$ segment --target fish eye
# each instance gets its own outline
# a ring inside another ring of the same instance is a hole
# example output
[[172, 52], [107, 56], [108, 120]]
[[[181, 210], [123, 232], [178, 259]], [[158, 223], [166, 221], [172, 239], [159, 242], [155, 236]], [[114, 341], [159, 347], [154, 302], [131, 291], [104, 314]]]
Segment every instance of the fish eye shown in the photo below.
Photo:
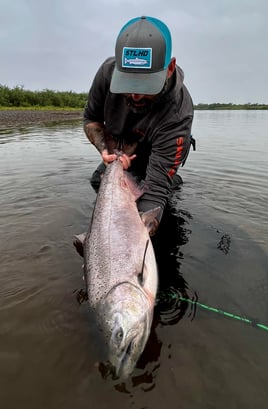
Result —
[[115, 335], [117, 339], [121, 341], [123, 338], [123, 330], [121, 327], [116, 333]]

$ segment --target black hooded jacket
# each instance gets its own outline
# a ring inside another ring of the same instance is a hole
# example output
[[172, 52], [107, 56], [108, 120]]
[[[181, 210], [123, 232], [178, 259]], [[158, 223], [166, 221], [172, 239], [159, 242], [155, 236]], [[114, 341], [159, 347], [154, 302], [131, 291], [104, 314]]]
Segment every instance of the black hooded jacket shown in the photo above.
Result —
[[84, 113], [84, 123], [97, 122], [105, 125], [108, 134], [117, 142], [119, 148], [132, 147], [132, 152], [138, 156], [133, 160], [129, 171], [140, 179], [144, 180], [147, 187], [145, 192], [138, 201], [138, 207], [141, 212], [160, 206], [162, 210], [158, 217], [160, 221], [169, 194], [171, 190], [172, 179], [179, 166], [184, 164], [190, 148], [191, 134], [191, 129], [193, 118], [193, 105], [191, 97], [183, 82], [184, 75], [182, 69], [177, 66], [167, 88], [152, 105], [149, 111], [145, 113], [136, 113], [127, 105], [125, 95], [110, 93], [110, 86], [111, 78], [115, 64], [115, 60], [112, 56], [102, 64], [97, 73], [90, 89]]

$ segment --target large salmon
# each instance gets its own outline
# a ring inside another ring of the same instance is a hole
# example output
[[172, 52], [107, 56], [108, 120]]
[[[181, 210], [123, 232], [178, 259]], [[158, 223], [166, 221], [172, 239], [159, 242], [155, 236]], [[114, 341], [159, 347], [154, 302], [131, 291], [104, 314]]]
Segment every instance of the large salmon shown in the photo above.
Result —
[[108, 353], [108, 359], [115, 369], [118, 376], [125, 378], [129, 376], [133, 370], [137, 361], [144, 349], [149, 335], [152, 321], [158, 279], [156, 262], [153, 247], [148, 232], [150, 224], [159, 212], [158, 208], [140, 215], [135, 202], [142, 192], [134, 181], [123, 168], [121, 161], [117, 160], [108, 165], [103, 177], [96, 201], [90, 227], [83, 244], [84, 260], [84, 272], [87, 288], [89, 304], [104, 337]]

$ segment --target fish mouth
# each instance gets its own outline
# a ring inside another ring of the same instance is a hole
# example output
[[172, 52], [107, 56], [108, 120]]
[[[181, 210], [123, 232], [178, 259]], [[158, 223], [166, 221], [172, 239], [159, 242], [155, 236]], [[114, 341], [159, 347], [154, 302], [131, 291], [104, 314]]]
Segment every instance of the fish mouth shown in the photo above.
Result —
[[[151, 317], [151, 305], [146, 295], [140, 287], [128, 281], [117, 283], [106, 295], [106, 301], [111, 308], [110, 315], [109, 324], [107, 328], [108, 332], [110, 331], [109, 342], [111, 354], [107, 357], [112, 366], [115, 376], [122, 379], [127, 379], [132, 372], [140, 355], [143, 351], [147, 339], [147, 335], [150, 331]], [[128, 291], [130, 294], [131, 301], [123, 297]], [[137, 314], [135, 319], [129, 321], [129, 318], [133, 312], [135, 318], [135, 310]], [[127, 307], [131, 305], [130, 312], [126, 312]], [[103, 309], [102, 316], [106, 315]], [[131, 309], [133, 306], [134, 312]]]
[[134, 337], [128, 344], [125, 349], [122, 356], [120, 361], [115, 369], [116, 375], [118, 377], [127, 377], [127, 374], [124, 373], [124, 368], [128, 366], [128, 361], [130, 360], [132, 347], [133, 345]]
[[114, 381], [115, 380], [126, 380], [132, 372], [136, 363], [135, 361], [135, 364], [131, 363], [131, 352], [133, 347], [133, 343], [134, 339], [132, 339], [128, 344], [123, 353], [120, 359], [117, 359], [117, 362], [112, 362], [112, 360], [108, 359], [103, 365], [101, 362], [101, 373], [103, 370], [103, 376], [107, 378], [107, 374], [111, 375]]

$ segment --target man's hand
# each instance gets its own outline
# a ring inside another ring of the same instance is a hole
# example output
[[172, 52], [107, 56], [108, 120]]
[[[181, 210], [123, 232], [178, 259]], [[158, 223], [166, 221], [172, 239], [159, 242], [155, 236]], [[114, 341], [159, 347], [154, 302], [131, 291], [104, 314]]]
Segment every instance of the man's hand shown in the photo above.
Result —
[[134, 154], [130, 156], [128, 156], [128, 155], [124, 153], [124, 154], [119, 157], [119, 159], [122, 163], [123, 165], [123, 169], [126, 170], [130, 167], [131, 163], [132, 160], [136, 158], [136, 155]]
[[[123, 165], [123, 169], [126, 170], [130, 167], [131, 163], [132, 160], [136, 158], [136, 155], [134, 154], [130, 156], [124, 153], [125, 154], [120, 155], [119, 158]], [[105, 165], [112, 162], [117, 159], [118, 155], [114, 154], [109, 154], [107, 149], [104, 149], [101, 154], [102, 156], [103, 161]]]
[[117, 155], [115, 154], [109, 154], [107, 149], [104, 149], [101, 153], [102, 159], [105, 165], [107, 166], [107, 164], [112, 162], [117, 159]]

